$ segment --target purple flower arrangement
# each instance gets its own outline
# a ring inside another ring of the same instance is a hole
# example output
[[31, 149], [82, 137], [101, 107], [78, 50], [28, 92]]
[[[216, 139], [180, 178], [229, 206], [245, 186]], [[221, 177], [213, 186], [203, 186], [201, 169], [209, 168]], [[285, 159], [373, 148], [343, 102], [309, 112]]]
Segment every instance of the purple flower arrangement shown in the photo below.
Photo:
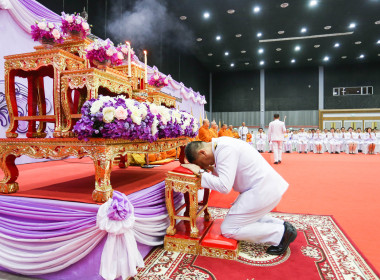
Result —
[[62, 32], [65, 34], [70, 34], [76, 33], [80, 34], [83, 39], [90, 33], [90, 27], [86, 20], [78, 14], [66, 14], [62, 12], [61, 20], [62, 24]]
[[96, 61], [100, 62], [101, 63], [105, 62], [110, 61], [112, 65], [118, 65], [122, 64], [124, 57], [122, 53], [117, 50], [114, 46], [113, 42], [109, 39], [104, 40], [98, 39], [97, 38], [94, 42], [87, 47], [86, 52], [87, 52], [86, 56], [91, 62]]
[[156, 74], [152, 75], [148, 82], [148, 84], [159, 88], [164, 87], [168, 85], [168, 77], [164, 77], [158, 73], [154, 73]]
[[31, 26], [31, 34], [34, 41], [41, 41], [58, 43], [62, 43], [63, 41], [63, 35], [61, 31], [58, 26], [57, 27], [54, 23], [48, 22], [45, 21], [47, 20], [43, 20], [39, 22], [37, 22]]
[[146, 102], [141, 102], [121, 96], [114, 97], [104, 96], [99, 96], [99, 98], [86, 101], [81, 109], [82, 117], [75, 125], [73, 131], [78, 134], [78, 139], [87, 141], [92, 137], [103, 138], [135, 140], [137, 139], [145, 141], [153, 142], [160, 138], [176, 138], [182, 136], [195, 137], [199, 128], [196, 119], [191, 115], [187, 113]]

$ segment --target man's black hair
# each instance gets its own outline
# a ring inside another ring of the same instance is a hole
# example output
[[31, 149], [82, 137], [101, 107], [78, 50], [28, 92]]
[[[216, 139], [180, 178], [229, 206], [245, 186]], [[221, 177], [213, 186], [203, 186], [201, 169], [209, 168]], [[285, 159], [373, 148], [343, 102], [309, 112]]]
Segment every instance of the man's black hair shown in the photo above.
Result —
[[189, 143], [188, 143], [185, 148], [185, 155], [189, 163], [194, 163], [194, 162], [197, 158], [197, 154], [199, 150], [203, 147], [204, 142], [202, 141], [194, 141]]

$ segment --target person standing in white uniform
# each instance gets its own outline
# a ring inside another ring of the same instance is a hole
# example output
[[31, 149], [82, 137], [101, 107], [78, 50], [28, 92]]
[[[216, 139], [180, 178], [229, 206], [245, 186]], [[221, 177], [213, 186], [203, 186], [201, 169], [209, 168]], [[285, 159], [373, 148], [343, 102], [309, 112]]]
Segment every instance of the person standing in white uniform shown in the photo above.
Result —
[[[222, 235], [237, 240], [243, 240], [255, 243], [267, 243], [271, 245], [267, 250], [267, 254], [278, 255], [285, 253], [289, 245], [298, 236], [295, 228], [289, 223], [285, 223], [279, 219], [271, 217], [268, 213], [278, 204], [289, 185], [253, 147], [246, 142], [227, 137], [219, 137], [210, 143], [195, 141], [188, 144], [185, 149], [185, 155], [190, 164], [183, 164], [182, 166], [201, 176], [201, 186], [223, 193], [229, 193], [232, 188], [240, 194], [230, 209], [221, 226]], [[212, 170], [212, 173], [203, 172], [201, 168]]]
[[256, 135], [256, 150], [257, 148], [258, 152], [263, 153], [265, 151], [266, 139], [267, 137], [265, 133], [264, 133], [262, 128], [260, 128], [259, 127], [258, 132]]
[[247, 136], [248, 132], [249, 132], [247, 127], [245, 125], [245, 121], [244, 123], [243, 121], [242, 126], [240, 126], [238, 132], [240, 139], [246, 142], [247, 138]]
[[286, 131], [285, 125], [284, 122], [280, 121], [279, 118], [279, 114], [274, 114], [274, 121], [270, 122], [268, 130], [268, 139], [271, 143], [272, 141], [274, 156], [274, 164], [276, 164], [281, 163], [282, 159], [282, 148], [284, 139], [284, 135]]

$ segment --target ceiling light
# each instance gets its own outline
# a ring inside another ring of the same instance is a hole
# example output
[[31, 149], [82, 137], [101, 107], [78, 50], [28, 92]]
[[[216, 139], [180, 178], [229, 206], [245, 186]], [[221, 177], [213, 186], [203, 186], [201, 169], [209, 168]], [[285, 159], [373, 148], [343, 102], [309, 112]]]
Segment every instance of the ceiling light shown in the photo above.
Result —
[[197, 38], [196, 40], [199, 42], [203, 41], [202, 40], [202, 38]]
[[295, 63], [295, 61], [297, 60], [293, 59], [292, 58], [291, 63]]
[[262, 54], [264, 51], [261, 47], [258, 51], [259, 54]]
[[380, 53], [377, 55], [380, 56]]
[[312, 58], [309, 58], [306, 60], [311, 61], [312, 61]]
[[208, 56], [212, 56], [213, 54], [212, 53], [208, 53]]
[[257, 37], [261, 37], [262, 35], [261, 31], [260, 33], [259, 31], [257, 34]]
[[233, 63], [231, 63], [230, 66], [233, 67], [236, 65]]
[[312, 7], [317, 5], [318, 1], [316, 0], [311, 0], [309, 4], [309, 6], [311, 6]]
[[336, 48], [340, 46], [340, 44], [339, 43], [335, 43], [334, 46], [335, 48], [336, 46]]
[[217, 66], [216, 64], [216, 67], [220, 67], [219, 63]]
[[245, 65], [249, 65], [249, 62], [245, 62]]
[[376, 44], [380, 44], [380, 40], [378, 40]]
[[246, 50], [241, 50], [241, 53], [244, 53], [242, 54], [246, 53]]
[[240, 38], [242, 35], [243, 34], [236, 34], [235, 37]]
[[277, 60], [276, 62], [275, 60], [275, 63], [279, 63], [281, 62]]
[[260, 10], [260, 7], [256, 6], [256, 8], [255, 6], [253, 10], [255, 14], [256, 13], [260, 12], [261, 8]]
[[282, 31], [278, 31], [278, 35], [279, 34], [281, 35], [285, 33], [285, 31], [280, 30]]
[[289, 3], [285, 2], [280, 5], [281, 8], [285, 8], [289, 6]]
[[180, 20], [186, 20], [188, 18], [185, 16], [180, 16]]
[[376, 25], [380, 24], [380, 20], [376, 21], [375, 20], [375, 24], [378, 24]]
[[266, 63], [264, 61], [260, 61], [260, 65], [264, 65]]
[[229, 55], [229, 52], [226, 52], [224, 53], [226, 57], [227, 56]]
[[343, 56], [340, 58], [345, 59], [347, 58], [347, 56]]
[[322, 59], [325, 61], [329, 61], [329, 57], [327, 56], [326, 56]]
[[300, 46], [296, 46], [295, 49], [295, 51], [299, 51], [300, 50]]
[[231, 9], [227, 10], [227, 13], [230, 14], [234, 14], [235, 12], [235, 10], [234, 9]]
[[305, 28], [301, 28], [301, 33], [305, 33], [307, 30], [307, 28], [303, 27]]
[[319, 45], [314, 45], [314, 48], [319, 48], [321, 46]]
[[356, 27], [356, 24], [354, 23], [350, 23], [349, 28], [352, 29]]
[[331, 29], [331, 26], [325, 26], [324, 29], [327, 30]]
[[361, 44], [361, 41], [356, 41], [355, 44], [357, 45]]
[[276, 51], [281, 51], [283, 49], [279, 48], [276, 48]]
[[210, 13], [209, 12], [205, 12], [203, 15], [204, 18], [207, 19], [210, 17]]
[[221, 40], [221, 36], [219, 34], [217, 37], [216, 35], [216, 40]]
[[362, 59], [363, 57], [364, 59], [364, 54], [362, 54], [358, 57]]

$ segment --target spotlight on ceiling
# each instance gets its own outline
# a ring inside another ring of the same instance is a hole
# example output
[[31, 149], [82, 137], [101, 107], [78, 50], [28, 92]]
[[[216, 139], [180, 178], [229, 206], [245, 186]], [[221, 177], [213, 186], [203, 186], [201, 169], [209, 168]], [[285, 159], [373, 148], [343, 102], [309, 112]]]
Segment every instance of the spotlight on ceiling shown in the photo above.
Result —
[[249, 62], [245, 62], [245, 65], [249, 65]]
[[234, 14], [235, 12], [235, 10], [234, 9], [231, 9], [227, 10], [227, 13], [230, 14]]
[[233, 67], [236, 65], [233, 63], [231, 63], [230, 66]]
[[299, 51], [300, 50], [300, 46], [296, 46], [295, 49], [295, 51]]
[[246, 53], [246, 50], [241, 50], [242, 55], [243, 54]]
[[201, 42], [202, 40], [202, 38], [197, 38], [196, 41]]
[[219, 35], [217, 35], [216, 38], [216, 40], [219, 40], [217, 41], [221, 40], [221, 36]]
[[277, 63], [277, 64], [281, 62], [277, 60], [274, 62]]
[[319, 45], [314, 45], [314, 48], [319, 48], [321, 46]]
[[264, 61], [260, 61], [260, 65], [264, 65], [266, 63]]
[[261, 37], [262, 35], [261, 31], [260, 33], [259, 31], [257, 34], [257, 37]]
[[279, 48], [276, 48], [276, 51], [281, 51], [283, 49]]
[[213, 54], [212, 53], [208, 53], [208, 56], [213, 56]]
[[302, 29], [301, 27], [301, 33], [303, 33], [307, 32], [307, 28], [303, 27]]
[[327, 25], [329, 26], [325, 26], [324, 29], [327, 30], [331, 29], [331, 26]]
[[347, 58], [347, 56], [343, 56], [340, 58], [345, 59]]
[[354, 23], [350, 23], [349, 26], [350, 29], [352, 29], [356, 27], [356, 24]]
[[278, 34], [282, 35], [283, 33], [284, 35], [285, 31], [281, 30], [277, 32], [279, 33]]
[[329, 61], [329, 57], [327, 56], [326, 55], [323, 59], [323, 61]]
[[306, 60], [311, 61], [312, 61], [312, 58], [309, 58]]
[[219, 63], [217, 66], [216, 64], [216, 67], [220, 67]]
[[261, 8], [259, 6], [255, 6], [253, 9], [253, 12], [256, 13], [260, 12]]
[[380, 44], [380, 40], [378, 40], [376, 44]]
[[355, 44], [357, 45], [361, 44], [361, 41], [356, 41]]
[[259, 54], [262, 54], [264, 51], [261, 47], [258, 51]]
[[358, 57], [361, 59], [363, 59], [365, 57], [364, 54], [362, 54]]
[[180, 16], [180, 20], [184, 20], [183, 21], [187, 19], [187, 17], [185, 16]]
[[240, 38], [242, 35], [243, 34], [235, 34], [235, 37]]
[[285, 2], [281, 4], [280, 7], [283, 8], [287, 8], [289, 5], [289, 3]]
[[208, 12], [204, 12], [203, 15], [204, 18], [207, 19], [210, 17], [210, 13]]
[[295, 63], [296, 61], [297, 60], [293, 59], [292, 58], [291, 63]]
[[318, 3], [318, 1], [316, 0], [312, 0], [309, 2], [309, 6], [312, 7], [316, 6]]
[[229, 52], [226, 52], [224, 53], [226, 57], [227, 56], [229, 55]]
[[336, 48], [340, 46], [340, 44], [339, 43], [335, 43], [334, 46]]

